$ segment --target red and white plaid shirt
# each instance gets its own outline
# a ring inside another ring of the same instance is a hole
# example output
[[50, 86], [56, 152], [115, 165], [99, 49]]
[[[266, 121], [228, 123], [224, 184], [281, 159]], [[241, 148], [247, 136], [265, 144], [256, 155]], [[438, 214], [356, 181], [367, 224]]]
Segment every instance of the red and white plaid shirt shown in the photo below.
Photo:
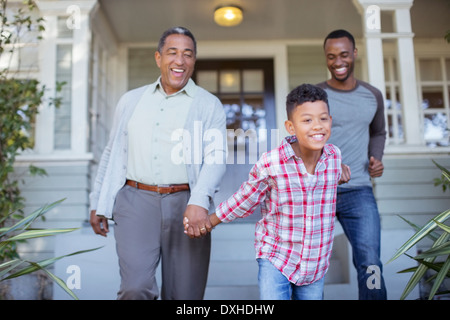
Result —
[[257, 206], [261, 204], [262, 219], [256, 224], [255, 235], [256, 257], [268, 259], [277, 268], [293, 283], [297, 285], [304, 285], [312, 283], [322, 278], [328, 269], [334, 235], [334, 223], [337, 186], [341, 176], [341, 154], [339, 149], [331, 144], [325, 145], [321, 157], [316, 166], [315, 174], [309, 176], [302, 160], [296, 156], [290, 144], [296, 140], [295, 135], [284, 139], [281, 145], [277, 148], [264, 154], [251, 170], [247, 181], [242, 184], [238, 191], [216, 208], [216, 215], [222, 222], [229, 222], [237, 218], [245, 217], [253, 213]]

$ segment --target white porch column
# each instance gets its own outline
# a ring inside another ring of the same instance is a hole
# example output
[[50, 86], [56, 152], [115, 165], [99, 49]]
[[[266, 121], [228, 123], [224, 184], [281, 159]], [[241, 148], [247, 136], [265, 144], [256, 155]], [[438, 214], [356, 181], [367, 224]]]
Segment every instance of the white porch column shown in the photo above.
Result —
[[355, 5], [361, 14], [364, 33], [366, 50], [368, 73], [368, 81], [382, 92], [384, 99], [386, 89], [385, 80], [384, 65], [383, 44], [382, 46], [381, 28], [380, 7], [375, 4], [379, 1], [358, 0], [354, 0]]
[[[89, 25], [89, 13], [96, 3], [96, 1], [87, 1], [82, 8], [78, 7], [80, 11], [74, 13], [75, 15], [79, 13], [79, 17], [74, 17], [73, 26], [73, 51], [72, 74], [72, 103], [73, 109], [71, 122], [72, 122], [71, 148], [74, 153], [86, 153], [89, 149], [89, 118], [88, 114], [89, 102], [89, 63], [90, 55], [91, 33]], [[73, 10], [78, 10], [75, 5]]]
[[[411, 145], [423, 145], [424, 141], [423, 136], [423, 131], [420, 119], [420, 106], [417, 89], [417, 83], [415, 67], [413, 40], [414, 35], [412, 31], [410, 15], [410, 9], [413, 4], [413, 0], [352, 0], [358, 9], [363, 17], [364, 32], [366, 43], [368, 65], [369, 81], [375, 86], [385, 93], [385, 83], [382, 39], [395, 39], [397, 42], [397, 63], [400, 83], [399, 87], [400, 95], [403, 111], [403, 125], [406, 144]], [[380, 11], [393, 11], [394, 23], [394, 33], [382, 33]]]
[[417, 90], [417, 81], [415, 65], [415, 58], [413, 40], [414, 35], [412, 31], [410, 15], [410, 7], [412, 4], [412, 0], [407, 8], [400, 8], [395, 10], [394, 20], [396, 31], [399, 36], [397, 41], [397, 63], [399, 72], [400, 90], [400, 95], [403, 108], [404, 128], [404, 132], [407, 144], [412, 145], [424, 145], [424, 140], [423, 127], [420, 116], [421, 112], [419, 98]]

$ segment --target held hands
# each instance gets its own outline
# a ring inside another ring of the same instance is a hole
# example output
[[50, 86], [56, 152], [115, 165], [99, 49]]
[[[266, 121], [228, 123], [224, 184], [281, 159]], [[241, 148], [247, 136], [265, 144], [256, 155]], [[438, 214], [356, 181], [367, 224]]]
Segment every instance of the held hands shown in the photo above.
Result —
[[185, 231], [183, 232], [191, 238], [200, 238], [204, 236], [208, 233], [212, 231], [215, 226], [221, 223], [221, 220], [217, 217], [215, 213], [208, 215], [208, 211], [204, 208], [193, 205], [189, 205], [185, 212], [183, 222]]
[[199, 206], [193, 205], [188, 205], [184, 214], [184, 218], [183, 222], [185, 230], [184, 232], [191, 238], [199, 238], [205, 235], [212, 230], [212, 226], [209, 218], [208, 211], [204, 208]]

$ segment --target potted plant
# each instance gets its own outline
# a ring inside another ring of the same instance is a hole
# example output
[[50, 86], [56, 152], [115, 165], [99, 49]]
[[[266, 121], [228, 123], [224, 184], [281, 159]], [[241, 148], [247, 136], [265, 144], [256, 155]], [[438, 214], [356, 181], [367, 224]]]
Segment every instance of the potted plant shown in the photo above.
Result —
[[[444, 281], [450, 277], [450, 227], [444, 223], [450, 216], [450, 208], [449, 208], [428, 221], [424, 226], [419, 227], [406, 219], [402, 218], [416, 230], [415, 234], [400, 247], [388, 263], [402, 255], [426, 237], [430, 238], [433, 242], [431, 248], [418, 254], [414, 257], [407, 255], [419, 263], [418, 266], [400, 271], [401, 272], [413, 272], [412, 276], [406, 286], [400, 299], [405, 299], [418, 283], [425, 277], [428, 272], [432, 272], [433, 276], [429, 280], [433, 281], [431, 289], [428, 295], [428, 299], [432, 299], [438, 294], [446, 294], [450, 291], [439, 291]], [[442, 174], [440, 179], [436, 179], [436, 185], [442, 184], [444, 193], [450, 184], [450, 171], [433, 161], [437, 167], [441, 170]]]

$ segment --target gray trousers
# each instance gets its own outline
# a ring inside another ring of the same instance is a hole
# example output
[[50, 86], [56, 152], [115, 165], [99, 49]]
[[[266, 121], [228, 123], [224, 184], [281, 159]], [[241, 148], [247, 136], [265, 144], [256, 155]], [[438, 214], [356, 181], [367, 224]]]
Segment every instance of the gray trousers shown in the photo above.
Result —
[[168, 300], [196, 300], [203, 299], [207, 279], [210, 257], [211, 239], [209, 234], [205, 237], [198, 239], [191, 239], [184, 233], [183, 216], [190, 195], [190, 191], [183, 191], [171, 194], [160, 194], [149, 191], [141, 190], [125, 185], [118, 193], [114, 207], [113, 218], [115, 223], [114, 232], [120, 269], [121, 283], [117, 299], [131, 299], [135, 300], [158, 299], [159, 293], [155, 275], [158, 266], [161, 259], [162, 282], [161, 287], [161, 299]]

